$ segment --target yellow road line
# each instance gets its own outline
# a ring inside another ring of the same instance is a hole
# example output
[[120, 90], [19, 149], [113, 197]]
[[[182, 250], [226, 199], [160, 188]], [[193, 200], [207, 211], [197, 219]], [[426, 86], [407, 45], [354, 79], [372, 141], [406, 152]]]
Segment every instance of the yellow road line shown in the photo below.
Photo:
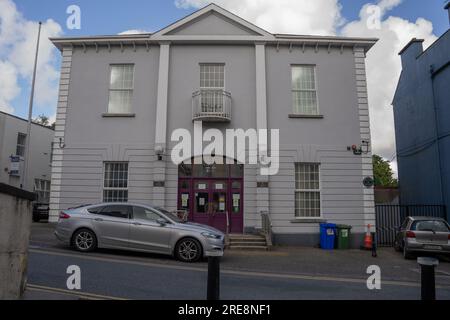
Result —
[[102, 295], [78, 291], [73, 291], [64, 289], [42, 286], [35, 285], [31, 284], [27, 284], [27, 290], [34, 291], [38, 291], [51, 293], [55, 293], [67, 295], [74, 296], [85, 299], [92, 300], [128, 300], [126, 299], [117, 297]]

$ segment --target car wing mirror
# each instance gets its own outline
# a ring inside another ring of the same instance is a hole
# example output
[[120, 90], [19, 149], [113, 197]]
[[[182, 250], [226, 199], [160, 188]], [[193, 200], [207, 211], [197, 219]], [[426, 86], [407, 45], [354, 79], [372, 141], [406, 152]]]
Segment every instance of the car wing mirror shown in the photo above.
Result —
[[155, 221], [161, 226], [165, 226], [167, 225], [167, 221], [164, 219], [160, 218]]

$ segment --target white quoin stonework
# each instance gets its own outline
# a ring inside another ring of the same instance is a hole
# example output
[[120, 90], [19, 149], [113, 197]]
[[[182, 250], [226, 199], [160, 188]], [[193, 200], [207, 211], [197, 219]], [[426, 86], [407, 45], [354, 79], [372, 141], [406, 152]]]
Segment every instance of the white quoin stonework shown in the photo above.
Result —
[[61, 198], [61, 185], [62, 181], [64, 149], [65, 139], [65, 128], [67, 119], [68, 101], [70, 82], [70, 78], [72, 63], [72, 54], [73, 52], [71, 47], [64, 47], [62, 54], [61, 70], [59, 91], [57, 109], [55, 128], [55, 135], [53, 143], [52, 152], [51, 186], [50, 199], [50, 203], [49, 222], [57, 222], [61, 208], [60, 202]]

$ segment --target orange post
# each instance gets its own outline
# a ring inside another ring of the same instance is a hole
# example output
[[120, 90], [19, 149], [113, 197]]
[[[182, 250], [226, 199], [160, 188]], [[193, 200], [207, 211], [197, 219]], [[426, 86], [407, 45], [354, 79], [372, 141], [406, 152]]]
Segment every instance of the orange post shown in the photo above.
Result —
[[373, 248], [373, 240], [371, 232], [371, 226], [369, 223], [368, 228], [364, 241], [364, 249], [368, 250], [372, 250]]

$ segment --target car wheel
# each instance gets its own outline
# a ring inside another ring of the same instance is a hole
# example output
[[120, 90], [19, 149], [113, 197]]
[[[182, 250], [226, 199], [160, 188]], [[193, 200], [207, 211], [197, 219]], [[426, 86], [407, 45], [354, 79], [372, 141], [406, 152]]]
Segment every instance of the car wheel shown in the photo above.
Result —
[[202, 256], [202, 248], [200, 243], [196, 239], [190, 238], [185, 238], [178, 242], [175, 249], [175, 255], [178, 260], [185, 262], [189, 262], [189, 263], [198, 261]]
[[409, 260], [413, 258], [412, 254], [408, 251], [405, 244], [403, 246], [403, 255], [404, 259]]
[[73, 236], [73, 240], [72, 242], [76, 250], [83, 252], [90, 252], [96, 249], [97, 247], [97, 240], [96, 236], [93, 231], [92, 231], [88, 229], [81, 229], [77, 231], [76, 231], [74, 235]]

